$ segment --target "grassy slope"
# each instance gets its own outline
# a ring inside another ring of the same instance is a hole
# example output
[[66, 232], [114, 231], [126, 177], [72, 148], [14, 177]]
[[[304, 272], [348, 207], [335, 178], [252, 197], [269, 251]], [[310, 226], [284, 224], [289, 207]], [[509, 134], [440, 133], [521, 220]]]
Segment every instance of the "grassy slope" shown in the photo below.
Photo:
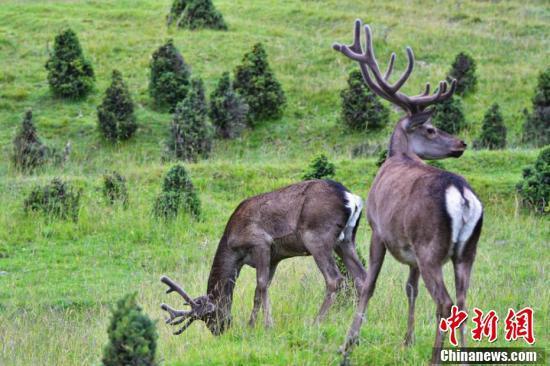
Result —
[[[298, 180], [309, 157], [323, 151], [337, 163], [338, 179], [364, 197], [375, 171], [374, 158], [349, 159], [352, 147], [364, 141], [366, 136], [345, 134], [337, 122], [338, 92], [344, 85], [347, 72], [355, 66], [330, 50], [332, 40], [349, 41], [353, 19], [359, 16], [373, 25], [379, 58], [384, 61], [392, 50], [400, 51], [398, 66], [403, 66], [403, 45], [413, 46], [419, 63], [406, 91], [413, 93], [426, 80], [436, 81], [443, 78], [456, 52], [467, 48], [479, 62], [479, 92], [465, 101], [468, 120], [473, 124], [465, 134], [468, 140], [477, 134], [484, 110], [495, 100], [501, 103], [513, 146], [517, 142], [522, 108], [528, 106], [538, 69], [547, 59], [549, 11], [543, 2], [515, 3], [402, 3], [367, 4], [350, 1], [215, 1], [230, 25], [230, 32], [193, 32], [166, 30], [163, 20], [169, 1], [2, 1], [0, 14], [0, 145], [5, 158], [0, 166], [0, 270], [9, 272], [0, 278], [0, 364], [93, 364], [99, 361], [110, 304], [124, 292], [138, 290], [145, 309], [155, 318], [161, 317], [158, 305], [163, 292], [157, 281], [161, 273], [173, 274], [195, 295], [203, 293], [210, 259], [230, 212], [242, 198]], [[270, 122], [234, 142], [218, 142], [211, 160], [188, 166], [203, 200], [205, 216], [201, 223], [182, 217], [170, 224], [157, 223], [148, 214], [167, 164], [160, 163], [161, 148], [170, 116], [149, 110], [147, 64], [152, 51], [171, 36], [197, 75], [203, 76], [210, 91], [220, 73], [233, 68], [256, 40], [266, 43], [273, 67], [289, 96], [289, 106], [282, 121]], [[285, 261], [279, 268], [271, 293], [276, 326], [272, 331], [250, 330], [244, 326], [252, 303], [254, 272], [245, 269], [237, 287], [234, 330], [215, 340], [199, 324], [177, 339], [160, 323], [160, 354], [165, 364], [316, 364], [334, 361], [351, 315], [351, 304], [340, 305], [320, 328], [310, 324], [323, 296], [322, 280], [310, 258]], [[542, 346], [548, 343], [548, 307], [547, 270], [549, 233], [548, 220], [518, 213], [512, 191], [523, 166], [533, 160], [537, 152], [516, 150], [504, 153], [470, 152], [459, 160], [445, 162], [446, 168], [466, 175], [487, 206], [487, 218], [474, 273], [470, 303], [483, 309], [495, 308], [501, 316], [509, 307], [534, 306], [536, 313], [536, 331]], [[405, 328], [405, 268], [388, 258], [369, 312], [369, 323], [362, 331], [363, 342], [353, 356], [360, 363], [390, 364], [400, 361], [419, 363], [429, 357], [434, 326], [433, 303], [423, 288], [417, 306], [417, 346], [408, 351], [398, 347]], [[45, 81], [46, 45], [63, 25], [74, 27], [97, 72], [97, 92], [83, 101], [70, 103], [52, 99]], [[121, 68], [136, 98], [141, 126], [135, 141], [112, 147], [101, 141], [95, 129], [95, 110], [113, 67]], [[25, 108], [33, 107], [40, 134], [55, 146], [72, 140], [75, 152], [66, 168], [48, 167], [34, 176], [21, 176], [7, 164], [11, 138]], [[21, 202], [32, 185], [60, 174], [84, 188], [83, 206], [78, 224], [46, 220], [40, 216], [25, 217]], [[118, 169], [129, 178], [131, 202], [129, 210], [107, 207], [97, 192], [104, 169]], [[359, 232], [359, 244], [366, 246], [370, 232], [365, 224]], [[386, 130], [367, 138], [374, 143], [384, 142], [390, 132]]]

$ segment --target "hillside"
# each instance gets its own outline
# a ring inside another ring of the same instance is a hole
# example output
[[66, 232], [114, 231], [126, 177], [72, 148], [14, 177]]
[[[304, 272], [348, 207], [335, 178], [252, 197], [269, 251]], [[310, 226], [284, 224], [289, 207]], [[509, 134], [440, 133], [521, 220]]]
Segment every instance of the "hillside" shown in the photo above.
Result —
[[[508, 308], [533, 307], [538, 346], [548, 345], [548, 275], [550, 226], [548, 219], [520, 210], [514, 188], [524, 166], [532, 163], [539, 152], [519, 145], [524, 108], [530, 107], [538, 72], [548, 64], [550, 9], [545, 1], [458, 2], [235, 0], [214, 0], [229, 26], [228, 32], [178, 30], [164, 25], [170, 1], [139, 0], [95, 1], [6, 0], [0, 2], [0, 146], [0, 316], [0, 365], [99, 365], [111, 304], [127, 292], [138, 291], [138, 300], [153, 319], [158, 319], [159, 355], [163, 365], [333, 364], [351, 318], [353, 299], [340, 298], [324, 325], [311, 325], [324, 293], [322, 278], [311, 258], [290, 259], [280, 265], [270, 292], [275, 323], [274, 330], [250, 329], [245, 325], [252, 306], [255, 274], [250, 268], [243, 270], [236, 289], [233, 330], [215, 339], [202, 324], [195, 324], [183, 335], [175, 338], [163, 323], [159, 302], [176, 303], [175, 297], [165, 295], [158, 276], [165, 273], [182, 282], [194, 297], [204, 294], [211, 259], [229, 216], [240, 200], [299, 180], [311, 157], [324, 152], [336, 165], [336, 179], [365, 198], [376, 171], [376, 155], [352, 156], [357, 145], [385, 146], [393, 126], [373, 134], [348, 133], [339, 121], [340, 94], [350, 70], [358, 67], [331, 49], [332, 41], [351, 42], [353, 19], [360, 18], [372, 25], [378, 59], [384, 64], [393, 50], [398, 54], [397, 69], [405, 67], [405, 45], [413, 47], [418, 64], [404, 91], [415, 94], [428, 79], [433, 84], [444, 78], [456, 53], [465, 50], [475, 57], [478, 67], [478, 91], [463, 101], [469, 126], [462, 135], [469, 144], [479, 133], [484, 112], [495, 101], [500, 104], [508, 132], [508, 151], [469, 151], [461, 158], [442, 162], [447, 169], [464, 175], [479, 194], [487, 210], [468, 303], [504, 315]], [[202, 202], [204, 216], [199, 222], [183, 214], [168, 224], [155, 220], [150, 214], [164, 174], [173, 163], [160, 159], [172, 115], [155, 111], [147, 91], [150, 55], [170, 37], [192, 68], [192, 74], [204, 79], [208, 95], [223, 71], [232, 71], [255, 42], [263, 42], [276, 75], [287, 94], [288, 105], [281, 120], [268, 121], [233, 141], [216, 141], [211, 158], [187, 165]], [[417, 344], [408, 350], [400, 346], [406, 327], [405, 267], [387, 257], [361, 335], [362, 341], [351, 359], [356, 364], [421, 364], [430, 357], [433, 336], [435, 306], [422, 284], [417, 305]], [[48, 88], [45, 66], [56, 33], [68, 25], [76, 31], [86, 56], [92, 61], [97, 76], [95, 91], [84, 100], [69, 102], [54, 98]], [[121, 70], [137, 105], [138, 132], [132, 140], [114, 145], [104, 141], [97, 132], [96, 111], [114, 68]], [[10, 163], [13, 137], [26, 109], [32, 107], [39, 135], [51, 146], [63, 147], [70, 140], [74, 149], [66, 166], [47, 166], [28, 176], [16, 171]], [[25, 215], [22, 203], [32, 187], [59, 175], [83, 190], [79, 222], [50, 220], [39, 214]], [[128, 179], [130, 199], [128, 209], [106, 205], [100, 193], [103, 172], [116, 169]], [[364, 221], [358, 233], [358, 244], [367, 254], [370, 230]], [[446, 266], [446, 282], [454, 297], [451, 267]], [[392, 109], [391, 120], [396, 121], [401, 113]], [[495, 346], [508, 346], [501, 335]]]

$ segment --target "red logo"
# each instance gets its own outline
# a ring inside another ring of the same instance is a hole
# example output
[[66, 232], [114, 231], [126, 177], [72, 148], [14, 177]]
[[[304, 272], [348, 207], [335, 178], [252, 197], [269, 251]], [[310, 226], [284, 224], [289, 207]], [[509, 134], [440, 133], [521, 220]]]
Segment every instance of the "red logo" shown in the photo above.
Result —
[[533, 329], [533, 310], [529, 307], [527, 307], [517, 312], [516, 313], [513, 309], [509, 309], [508, 314], [505, 320], [505, 340], [510, 341], [515, 340], [519, 338], [524, 338], [525, 341], [530, 344], [533, 344], [535, 341]]
[[487, 337], [489, 342], [494, 342], [497, 338], [497, 325], [499, 318], [494, 310], [490, 310], [484, 318], [483, 313], [480, 309], [474, 307], [474, 311], [476, 316], [471, 319], [475, 324], [475, 328], [471, 330], [472, 340], [481, 341], [484, 336]]
[[451, 315], [447, 318], [442, 318], [439, 325], [439, 329], [444, 332], [450, 331], [449, 337], [450, 343], [455, 346], [459, 345], [458, 344], [455, 331], [468, 317], [468, 314], [464, 311], [460, 310], [459, 312], [457, 305], [453, 305], [451, 309]]

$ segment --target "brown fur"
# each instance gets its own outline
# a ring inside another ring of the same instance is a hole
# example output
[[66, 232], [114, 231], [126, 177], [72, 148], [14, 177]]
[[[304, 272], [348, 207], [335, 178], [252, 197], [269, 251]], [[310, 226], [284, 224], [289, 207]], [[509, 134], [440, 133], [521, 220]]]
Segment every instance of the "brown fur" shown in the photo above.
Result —
[[291, 185], [278, 190], [253, 197], [242, 202], [230, 217], [215, 255], [208, 281], [207, 295], [209, 302], [215, 310], [200, 317], [214, 334], [220, 334], [230, 325], [232, 298], [235, 283], [242, 266], [246, 264], [256, 268], [257, 282], [253, 308], [249, 323], [254, 326], [260, 308], [263, 309], [265, 326], [272, 326], [270, 306], [267, 291], [279, 262], [289, 257], [312, 255], [325, 279], [326, 285], [326, 295], [316, 320], [322, 320], [326, 314], [343, 279], [335, 263], [333, 255], [334, 250], [342, 257], [358, 288], [362, 285], [366, 278], [366, 272], [359, 259], [355, 250], [354, 235], [339, 241], [339, 236], [347, 223], [350, 213], [345, 200], [346, 188], [336, 182], [320, 180], [312, 180]]
[[[407, 49], [409, 64], [404, 74], [391, 86], [388, 80], [392, 71], [395, 55], [392, 55], [387, 73], [383, 76], [374, 57], [370, 28], [365, 26], [366, 50], [362, 49], [360, 37], [361, 21], [356, 21], [354, 43], [349, 46], [335, 44], [333, 48], [359, 63], [366, 84], [378, 95], [401, 107], [408, 115], [398, 122], [392, 135], [389, 147], [389, 157], [379, 170], [369, 193], [367, 204], [367, 215], [372, 232], [367, 280], [360, 296], [357, 315], [355, 315], [343, 348], [346, 354], [357, 339], [369, 300], [373, 294], [378, 276], [387, 250], [399, 261], [411, 267], [405, 289], [409, 305], [409, 313], [405, 344], [409, 345], [413, 342], [415, 301], [418, 293], [418, 280], [420, 275], [436, 304], [437, 326], [442, 317], [448, 317], [453, 303], [444, 284], [442, 268], [447, 260], [452, 259], [454, 267], [457, 304], [460, 309], [465, 309], [465, 299], [482, 224], [482, 213], [474, 228], [461, 253], [456, 250], [452, 238], [452, 219], [448, 212], [446, 190], [452, 186], [458, 190], [467, 207], [475, 202], [464, 201], [464, 192], [473, 191], [462, 177], [427, 165], [421, 159], [439, 159], [461, 156], [466, 147], [464, 142], [432, 126], [430, 122], [431, 111], [425, 109], [430, 105], [450, 98], [456, 87], [456, 81], [452, 81], [450, 90], [445, 82], [441, 82], [437, 92], [431, 95], [429, 83], [424, 94], [410, 97], [398, 91], [413, 71], [414, 57], [411, 48]], [[437, 329], [431, 363], [440, 363], [438, 348], [443, 347], [443, 334]], [[461, 342], [464, 347], [464, 334], [461, 328]]]

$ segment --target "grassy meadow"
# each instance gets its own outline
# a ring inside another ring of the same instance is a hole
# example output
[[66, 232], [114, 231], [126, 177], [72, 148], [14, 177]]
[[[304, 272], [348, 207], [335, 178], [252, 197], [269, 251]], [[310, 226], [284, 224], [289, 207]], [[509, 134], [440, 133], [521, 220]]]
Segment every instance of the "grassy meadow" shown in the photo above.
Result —
[[[365, 198], [375, 174], [377, 156], [352, 154], [363, 143], [373, 149], [386, 144], [393, 126], [372, 134], [348, 133], [339, 120], [339, 91], [345, 87], [348, 73], [357, 66], [330, 49], [333, 41], [350, 42], [355, 17], [371, 24], [379, 62], [384, 64], [392, 51], [398, 52], [397, 68], [405, 66], [404, 46], [412, 46], [418, 62], [404, 92], [417, 93], [427, 80], [434, 83], [444, 78], [456, 53], [465, 49], [478, 61], [478, 91], [463, 100], [468, 126], [461, 136], [470, 144], [479, 132], [484, 111], [495, 101], [500, 104], [508, 132], [507, 151], [469, 151], [461, 158], [442, 162], [446, 169], [466, 176], [486, 207], [486, 214], [468, 298], [469, 308], [494, 309], [501, 318], [498, 341], [490, 346], [506, 346], [502, 324], [508, 308], [534, 308], [536, 347], [548, 346], [550, 235], [549, 219], [521, 210], [514, 189], [524, 166], [533, 163], [539, 150], [521, 147], [522, 108], [529, 107], [538, 74], [548, 63], [550, 10], [546, 1], [328, 1], [214, 0], [229, 25], [228, 32], [179, 30], [165, 26], [170, 0], [57, 0], [0, 0], [0, 284], [0, 365], [100, 365], [111, 305], [125, 293], [138, 291], [138, 300], [152, 319], [158, 319], [159, 344], [158, 357], [162, 365], [322, 365], [339, 363], [337, 349], [343, 340], [353, 313], [354, 299], [341, 296], [324, 323], [316, 327], [312, 323], [324, 296], [324, 282], [311, 257], [282, 261], [270, 290], [275, 327], [270, 330], [247, 328], [255, 284], [255, 271], [245, 267], [236, 286], [233, 329], [215, 339], [199, 321], [177, 338], [164, 323], [159, 303], [180, 304], [178, 297], [165, 295], [159, 276], [165, 273], [182, 284], [194, 297], [204, 294], [211, 261], [229, 215], [242, 199], [298, 181], [312, 157], [324, 152], [336, 166], [336, 179]], [[287, 95], [288, 105], [281, 120], [269, 121], [231, 141], [216, 141], [211, 158], [186, 165], [202, 200], [203, 217], [199, 222], [184, 214], [170, 222], [156, 221], [150, 214], [165, 171], [174, 163], [161, 160], [171, 114], [155, 111], [147, 91], [150, 54], [171, 37], [195, 75], [204, 79], [208, 95], [223, 71], [232, 71], [255, 42], [263, 41], [272, 66]], [[350, 359], [354, 365], [426, 364], [430, 358], [435, 326], [435, 305], [422, 284], [417, 302], [416, 344], [408, 349], [400, 346], [406, 330], [407, 304], [404, 288], [409, 269], [387, 256], [361, 334], [361, 342]], [[56, 33], [67, 26], [74, 29], [96, 72], [96, 90], [80, 102], [54, 99], [48, 87], [44, 65]], [[121, 70], [134, 98], [139, 129], [132, 140], [114, 145], [104, 141], [98, 133], [96, 111], [114, 68]], [[74, 148], [69, 161], [63, 166], [46, 166], [31, 174], [21, 174], [11, 165], [12, 139], [26, 109], [32, 107], [39, 136], [50, 146], [63, 147], [68, 140]], [[40, 214], [25, 215], [22, 203], [33, 186], [61, 176], [83, 190], [79, 221], [52, 220]], [[102, 174], [114, 168], [128, 179], [129, 208], [108, 205], [101, 194]], [[367, 254], [370, 230], [364, 220], [358, 232], [358, 245]], [[446, 267], [447, 289], [454, 294], [451, 265]], [[396, 121], [400, 113], [392, 109], [391, 120]]]

